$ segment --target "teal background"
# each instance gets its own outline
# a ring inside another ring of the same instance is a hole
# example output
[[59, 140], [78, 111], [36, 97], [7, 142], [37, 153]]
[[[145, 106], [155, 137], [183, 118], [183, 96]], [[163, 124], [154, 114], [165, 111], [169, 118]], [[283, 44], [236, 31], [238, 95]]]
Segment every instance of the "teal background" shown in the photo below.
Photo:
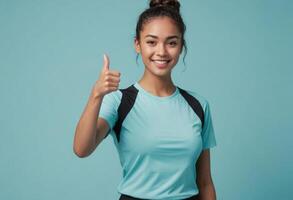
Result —
[[[128, 0], [124, 1], [116, 0], [76, 1], [64, 0], [40, 1], [0, 0], [0, 86], [1, 92], [0, 139], [0, 199], [7, 200], [91, 199], [104, 200], [113, 200], [119, 197], [116, 188], [120, 180], [122, 171], [112, 138], [108, 136], [89, 157], [79, 158], [73, 152], [73, 139], [77, 123], [87, 101], [92, 87], [99, 75], [103, 62], [102, 56], [104, 52], [109, 55], [111, 64], [109, 68], [121, 71], [121, 89], [141, 78], [144, 68], [141, 61], [136, 65], [133, 43], [136, 21], [140, 12], [147, 7], [147, 1]], [[293, 137], [292, 121], [293, 117], [292, 68], [293, 2], [288, 0], [205, 1], [183, 0], [181, 11], [187, 27], [186, 37], [188, 49], [185, 67], [181, 59], [173, 71], [173, 79], [176, 85], [198, 92], [209, 100], [211, 108], [218, 146], [211, 150], [212, 175], [219, 200], [286, 200], [293, 199], [292, 189], [293, 175], [292, 145]]]

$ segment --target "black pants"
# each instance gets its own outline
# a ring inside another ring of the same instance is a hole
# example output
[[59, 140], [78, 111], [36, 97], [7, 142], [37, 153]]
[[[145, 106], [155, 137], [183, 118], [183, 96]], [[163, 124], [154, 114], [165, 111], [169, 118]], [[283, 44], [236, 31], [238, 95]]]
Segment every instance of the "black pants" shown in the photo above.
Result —
[[[127, 195], [121, 194], [120, 198], [118, 199], [121, 200], [142, 200], [144, 199], [140, 199], [132, 197]], [[194, 196], [184, 199], [181, 200], [198, 200], [199, 199], [199, 195], [195, 195]]]

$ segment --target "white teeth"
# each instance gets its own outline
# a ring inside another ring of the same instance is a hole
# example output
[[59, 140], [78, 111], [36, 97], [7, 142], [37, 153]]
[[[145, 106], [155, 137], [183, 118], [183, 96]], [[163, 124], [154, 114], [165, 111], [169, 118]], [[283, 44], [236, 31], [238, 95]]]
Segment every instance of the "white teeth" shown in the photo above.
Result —
[[153, 61], [159, 64], [163, 64], [167, 63], [167, 61], [155, 60]]

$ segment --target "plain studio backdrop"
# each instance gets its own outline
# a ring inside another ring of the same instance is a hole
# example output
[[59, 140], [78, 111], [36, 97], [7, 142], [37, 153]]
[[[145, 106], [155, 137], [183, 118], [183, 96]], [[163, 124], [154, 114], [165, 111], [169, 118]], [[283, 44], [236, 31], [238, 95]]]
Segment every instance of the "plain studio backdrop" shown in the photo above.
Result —
[[[110, 60], [110, 68], [121, 72], [120, 88], [125, 88], [139, 79], [145, 70], [140, 57], [137, 65], [135, 60], [136, 56], [133, 46], [133, 41], [138, 15], [149, 5], [147, 0], [112, 0], [90, 0], [86, 1], [74, 0], [32, 1], [0, 0], [0, 69], [1, 109], [0, 172], [0, 200], [50, 200], [54, 199], [75, 200], [82, 199], [113, 200], [118, 199], [119, 195], [116, 189], [122, 175], [122, 171], [112, 137], [107, 137], [89, 157], [79, 158], [73, 153], [73, 141], [76, 125], [86, 104], [93, 85], [99, 76], [103, 61], [102, 53], [108, 53]], [[292, 69], [293, 2], [284, 0], [208, 1], [181, 0], [181, 12], [187, 27], [186, 37], [188, 50], [185, 67], [181, 57], [173, 72], [174, 83], [183, 88], [195, 91], [207, 98], [210, 103], [217, 142], [217, 146], [211, 150], [212, 175], [219, 200], [286, 200], [293, 199], [292, 189], [293, 171], [293, 135], [292, 122], [293, 118]]]

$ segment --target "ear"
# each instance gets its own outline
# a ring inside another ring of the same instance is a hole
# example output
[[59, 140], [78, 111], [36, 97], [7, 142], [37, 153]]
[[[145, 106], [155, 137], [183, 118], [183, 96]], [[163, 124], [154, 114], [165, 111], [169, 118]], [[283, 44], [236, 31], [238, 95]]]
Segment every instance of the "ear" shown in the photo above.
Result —
[[141, 52], [140, 44], [137, 38], [135, 38], [134, 41], [134, 47], [136, 52], [139, 53]]

